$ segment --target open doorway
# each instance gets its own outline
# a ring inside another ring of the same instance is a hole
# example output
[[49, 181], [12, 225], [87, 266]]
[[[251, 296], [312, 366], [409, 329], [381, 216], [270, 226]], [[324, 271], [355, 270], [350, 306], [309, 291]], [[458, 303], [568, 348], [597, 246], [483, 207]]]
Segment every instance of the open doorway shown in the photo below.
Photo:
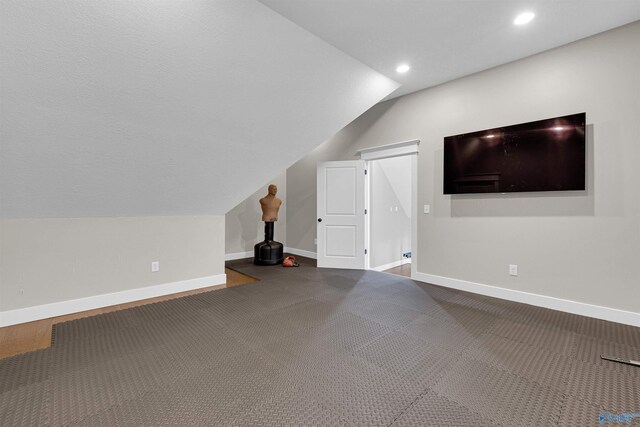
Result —
[[365, 261], [365, 268], [413, 277], [416, 273], [417, 245], [417, 211], [418, 199], [417, 194], [418, 164], [417, 159], [420, 140], [414, 139], [360, 150], [356, 154], [361, 160], [365, 160], [367, 171], [372, 171], [367, 176], [365, 187], [366, 200], [365, 204], [369, 214], [365, 216], [365, 245], [369, 249]]
[[[363, 149], [355, 153], [359, 160], [321, 162], [317, 163], [317, 267], [324, 268], [374, 269], [382, 271], [395, 267], [410, 266], [411, 278], [416, 276], [417, 242], [417, 159], [419, 140], [411, 140], [387, 145]], [[375, 249], [371, 249], [371, 201], [372, 197], [377, 206], [373, 234]], [[395, 172], [397, 165], [373, 162], [403, 157], [401, 172]], [[382, 178], [381, 183], [372, 183], [368, 172], [371, 168], [376, 169], [378, 178]], [[410, 224], [409, 235], [405, 238], [402, 224]], [[392, 217], [398, 220], [393, 227], [389, 226]], [[408, 203], [405, 197], [408, 193], [411, 197]], [[385, 186], [387, 195], [382, 194]]]
[[410, 155], [391, 157], [372, 160], [368, 162], [369, 178], [369, 247], [370, 251], [369, 264], [371, 269], [404, 276], [411, 278], [412, 235], [412, 215], [413, 211], [412, 200], [412, 160]]

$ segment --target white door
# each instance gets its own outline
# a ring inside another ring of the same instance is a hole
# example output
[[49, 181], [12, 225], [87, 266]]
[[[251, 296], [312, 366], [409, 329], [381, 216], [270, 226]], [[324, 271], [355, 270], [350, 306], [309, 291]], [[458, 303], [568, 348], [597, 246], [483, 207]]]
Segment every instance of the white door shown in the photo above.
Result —
[[365, 166], [363, 160], [348, 161], [318, 162], [317, 170], [317, 266], [327, 268], [365, 269]]

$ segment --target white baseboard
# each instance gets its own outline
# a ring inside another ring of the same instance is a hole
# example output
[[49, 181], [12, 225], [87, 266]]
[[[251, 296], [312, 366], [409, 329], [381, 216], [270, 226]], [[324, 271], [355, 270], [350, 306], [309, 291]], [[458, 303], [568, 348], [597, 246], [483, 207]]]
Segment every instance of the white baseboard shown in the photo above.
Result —
[[308, 251], [289, 247], [285, 247], [283, 252], [290, 253], [296, 255], [314, 259], [317, 259], [317, 253], [315, 252]]
[[253, 258], [254, 256], [254, 252], [252, 251], [248, 251], [244, 252], [230, 253], [225, 254], [225, 261], [241, 259], [248, 258]]
[[411, 258], [403, 258], [402, 260], [396, 261], [376, 267], [372, 268], [372, 270], [380, 272], [383, 271], [396, 267], [407, 264], [411, 263]]
[[498, 298], [556, 310], [585, 316], [634, 326], [640, 327], [640, 313], [632, 312], [584, 303], [547, 296], [493, 286], [440, 276], [416, 272], [412, 277], [412, 279], [445, 287]]
[[8, 326], [53, 317], [120, 304], [166, 295], [212, 286], [226, 284], [226, 273], [218, 275], [205, 277], [135, 289], [65, 301], [7, 311], [0, 312], [0, 327]]

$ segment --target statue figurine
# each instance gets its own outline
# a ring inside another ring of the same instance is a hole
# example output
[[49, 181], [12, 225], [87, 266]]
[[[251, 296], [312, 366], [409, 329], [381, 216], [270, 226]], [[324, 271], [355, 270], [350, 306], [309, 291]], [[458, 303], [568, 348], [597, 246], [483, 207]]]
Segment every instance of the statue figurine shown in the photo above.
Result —
[[282, 200], [276, 197], [277, 191], [277, 186], [274, 184], [270, 184], [268, 188], [268, 194], [264, 197], [259, 200], [263, 214], [262, 217], [262, 221], [268, 222], [271, 221], [277, 221], [279, 209], [282, 204]]
[[259, 243], [254, 246], [254, 264], [259, 265], [272, 265], [281, 264], [284, 258], [283, 251], [283, 247], [282, 243], [274, 241], [274, 222], [277, 222], [279, 209], [282, 204], [282, 200], [276, 197], [277, 191], [277, 187], [274, 183], [268, 186], [268, 194], [259, 200], [263, 215], [261, 220], [265, 222], [265, 240]]

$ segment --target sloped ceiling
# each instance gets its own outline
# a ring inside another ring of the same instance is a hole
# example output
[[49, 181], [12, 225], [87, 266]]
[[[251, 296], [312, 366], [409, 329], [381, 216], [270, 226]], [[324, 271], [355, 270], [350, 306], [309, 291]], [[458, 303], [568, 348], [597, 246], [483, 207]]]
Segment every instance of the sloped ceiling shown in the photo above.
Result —
[[255, 0], [192, 1], [158, 0], [115, 1], [87, 0], [56, 2], [48, 0], [3, 0], [0, 7], [1, 79], [0, 216], [5, 217], [68, 217], [223, 214], [259, 187], [397, 88], [398, 84], [333, 47]]
[[[396, 97], [516, 60], [602, 32], [640, 19], [640, 0], [303, 0], [260, 0], [265, 4], [349, 55], [387, 76], [391, 76], [403, 85], [388, 98]], [[537, 15], [529, 25], [513, 26], [514, 17], [525, 11], [531, 11]], [[408, 63], [412, 67], [408, 73], [400, 75], [394, 71], [398, 63]]]

